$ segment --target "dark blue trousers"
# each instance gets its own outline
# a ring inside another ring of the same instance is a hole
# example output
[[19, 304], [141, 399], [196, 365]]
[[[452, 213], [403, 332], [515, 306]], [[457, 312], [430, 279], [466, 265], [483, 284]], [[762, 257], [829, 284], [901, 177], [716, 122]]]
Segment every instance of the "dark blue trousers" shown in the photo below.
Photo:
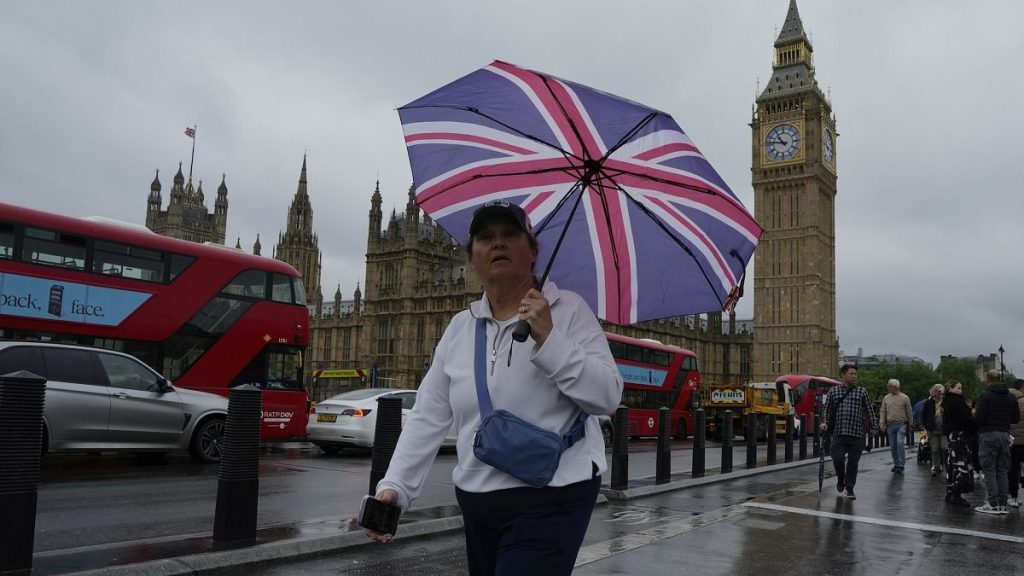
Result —
[[516, 488], [483, 493], [471, 493], [456, 488], [456, 495], [464, 520], [470, 576], [515, 576], [527, 574], [542, 574], [546, 576], [570, 575], [588, 526], [602, 480], [598, 477], [562, 487]]
[[863, 438], [848, 436], [832, 436], [831, 441], [831, 453], [838, 481], [844, 484], [846, 488], [853, 490], [856, 483], [858, 471], [859, 460], [862, 454], [865, 443]]

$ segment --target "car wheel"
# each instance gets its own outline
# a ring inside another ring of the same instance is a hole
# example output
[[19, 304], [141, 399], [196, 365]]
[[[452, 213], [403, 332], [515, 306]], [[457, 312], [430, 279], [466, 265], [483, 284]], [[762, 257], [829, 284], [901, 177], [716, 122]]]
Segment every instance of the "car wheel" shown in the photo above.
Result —
[[602, 434], [605, 446], [605, 452], [612, 452], [613, 430], [611, 426], [602, 426]]
[[49, 435], [48, 428], [44, 423], [42, 427], [41, 443], [40, 448], [40, 457], [45, 456], [48, 452]]
[[343, 449], [342, 447], [330, 445], [317, 445], [325, 454], [330, 455], [335, 455], [341, 452]]
[[686, 440], [687, 436], [687, 425], [685, 419], [680, 419], [678, 423], [677, 432], [674, 438], [680, 441]]
[[194, 431], [190, 446], [190, 452], [194, 460], [205, 463], [218, 463], [221, 459], [225, 428], [225, 420], [220, 417], [213, 417], [201, 422]]

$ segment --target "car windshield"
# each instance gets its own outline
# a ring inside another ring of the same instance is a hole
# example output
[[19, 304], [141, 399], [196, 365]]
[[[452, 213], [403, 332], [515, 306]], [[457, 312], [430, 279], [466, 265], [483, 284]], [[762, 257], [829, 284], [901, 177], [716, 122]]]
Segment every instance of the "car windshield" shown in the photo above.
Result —
[[388, 389], [372, 388], [368, 389], [360, 389], [347, 392], [331, 397], [330, 400], [364, 400], [388, 391]]

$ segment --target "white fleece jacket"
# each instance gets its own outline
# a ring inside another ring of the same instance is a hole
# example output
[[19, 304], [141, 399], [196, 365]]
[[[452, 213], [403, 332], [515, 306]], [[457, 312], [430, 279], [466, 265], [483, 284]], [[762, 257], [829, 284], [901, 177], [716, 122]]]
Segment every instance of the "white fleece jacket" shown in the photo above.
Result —
[[436, 348], [432, 364], [419, 387], [416, 404], [409, 415], [385, 477], [377, 484], [377, 492], [389, 488], [398, 492], [398, 505], [404, 510], [419, 496], [436, 454], [453, 421], [458, 431], [458, 463], [452, 474], [455, 485], [464, 491], [480, 493], [528, 485], [476, 459], [472, 449], [475, 432], [480, 422], [474, 374], [475, 336], [477, 318], [487, 318], [488, 387], [494, 409], [506, 409], [522, 419], [556, 433], [563, 433], [580, 408], [593, 416], [586, 421], [586, 437], [564, 452], [550, 486], [563, 486], [592, 478], [592, 461], [602, 474], [607, 468], [602, 434], [595, 415], [612, 413], [621, 401], [623, 384], [598, 321], [579, 295], [570, 291], [560, 291], [553, 282], [546, 282], [543, 292], [550, 304], [554, 328], [542, 347], [531, 339], [513, 345], [511, 334], [514, 323], [501, 329], [493, 318], [486, 295], [453, 318]]

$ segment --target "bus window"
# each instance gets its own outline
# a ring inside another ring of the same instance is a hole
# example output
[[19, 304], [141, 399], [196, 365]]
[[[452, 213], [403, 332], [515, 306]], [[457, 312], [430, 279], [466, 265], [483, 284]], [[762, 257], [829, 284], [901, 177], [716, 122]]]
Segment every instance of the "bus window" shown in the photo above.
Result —
[[625, 350], [625, 344], [615, 341], [609, 340], [609, 347], [613, 358], [618, 359], [624, 359], [626, 355]]
[[246, 368], [240, 373], [231, 386], [235, 386], [243, 384], [252, 384], [267, 390], [281, 390], [302, 391], [302, 354], [300, 349], [281, 346], [268, 346], [263, 353], [254, 358]]
[[290, 277], [282, 274], [272, 274], [273, 279], [271, 295], [271, 299], [276, 302], [289, 303], [293, 303], [292, 292], [292, 287]]
[[0, 222], [0, 259], [13, 259], [14, 253], [14, 228], [13, 224], [5, 222]]
[[195, 261], [194, 257], [177, 254], [172, 254], [170, 260], [170, 274], [168, 280], [172, 281], [176, 278]]
[[86, 238], [36, 228], [26, 227], [24, 233], [24, 244], [22, 250], [22, 260], [26, 262], [84, 270], [86, 257]]
[[267, 272], [258, 270], [245, 270], [232, 279], [222, 291], [223, 293], [250, 298], [263, 299], [266, 297], [266, 292]]
[[301, 278], [296, 276], [297, 277], [292, 277], [293, 286], [294, 304], [306, 305], [305, 291], [303, 282]]
[[96, 240], [94, 244], [93, 271], [98, 273], [152, 282], [162, 282], [164, 269], [164, 254], [160, 252], [108, 241]]
[[637, 346], [627, 345], [626, 348], [626, 359], [630, 361], [639, 362], [643, 362], [643, 349]]

